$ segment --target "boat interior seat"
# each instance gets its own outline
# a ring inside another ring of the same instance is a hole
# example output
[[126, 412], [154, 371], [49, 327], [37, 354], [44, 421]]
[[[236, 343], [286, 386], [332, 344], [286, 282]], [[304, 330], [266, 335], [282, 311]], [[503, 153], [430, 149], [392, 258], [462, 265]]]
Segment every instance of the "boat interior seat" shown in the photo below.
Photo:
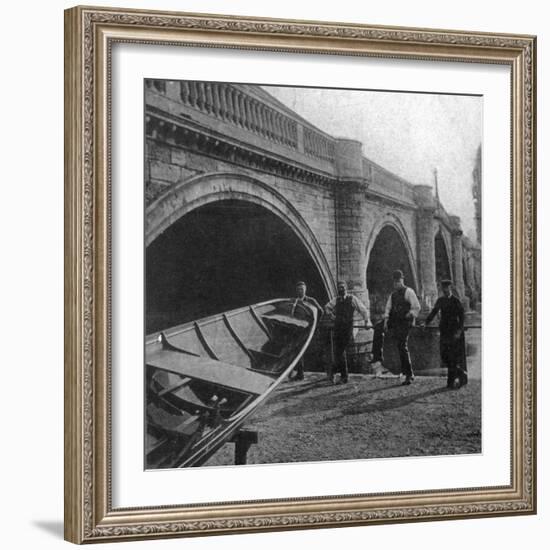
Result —
[[[231, 411], [231, 408], [225, 407], [224, 408], [223, 403], [217, 405], [214, 402], [208, 403], [202, 400], [195, 394], [191, 391], [184, 392], [176, 391], [175, 394], [178, 400], [179, 404], [178, 406], [193, 414], [200, 414], [204, 412], [217, 412]], [[161, 397], [160, 392], [156, 397]]]
[[248, 348], [248, 351], [252, 353], [253, 355], [257, 356], [256, 359], [260, 358], [261, 359], [279, 360], [284, 354], [284, 350], [282, 349], [277, 353], [270, 352], [264, 349], [263, 350], [259, 350]]
[[276, 360], [272, 358], [265, 359], [262, 353], [257, 351], [253, 349], [248, 349], [249, 354], [251, 358], [251, 365], [248, 369], [254, 372], [265, 373], [272, 373], [275, 369], [274, 365]]
[[275, 354], [265, 351], [261, 350], [257, 350], [249, 348], [248, 350], [253, 358], [253, 369], [258, 372], [266, 371], [267, 372], [271, 372], [277, 370], [279, 366], [279, 362], [281, 358], [286, 354], [282, 350], [279, 354]]
[[148, 431], [146, 434], [146, 454], [153, 453], [159, 449], [160, 449], [169, 442], [169, 438], [165, 435], [156, 436], [152, 434]]
[[311, 325], [307, 321], [293, 317], [289, 315], [275, 314], [265, 314], [260, 317], [269, 328], [272, 325], [281, 326], [286, 328], [295, 329], [306, 329]]
[[200, 415], [189, 415], [173, 414], [158, 405], [154, 402], [150, 402], [147, 407], [147, 416], [148, 422], [162, 430], [165, 434], [168, 433], [178, 436], [188, 436], [193, 434], [200, 420]]
[[273, 384], [273, 378], [246, 368], [227, 363], [210, 358], [186, 355], [167, 349], [162, 349], [149, 354], [146, 359], [148, 367], [158, 369], [177, 374], [185, 378], [189, 378], [210, 384], [249, 394], [261, 395]]

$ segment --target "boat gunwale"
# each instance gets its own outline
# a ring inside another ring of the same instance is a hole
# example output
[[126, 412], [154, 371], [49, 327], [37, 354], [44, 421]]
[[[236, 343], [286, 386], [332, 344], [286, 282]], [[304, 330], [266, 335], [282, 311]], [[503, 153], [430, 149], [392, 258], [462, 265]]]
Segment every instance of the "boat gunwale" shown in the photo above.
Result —
[[[250, 310], [251, 307], [259, 307], [285, 301], [292, 301], [292, 298], [279, 298], [241, 307], [226, 312], [213, 314], [213, 315], [197, 320], [189, 321], [180, 324], [165, 330], [156, 331], [145, 336], [145, 347], [158, 343], [158, 338], [162, 333], [166, 336], [176, 336], [188, 330], [193, 327], [195, 323], [202, 327], [219, 320], [223, 321], [223, 315], [230, 316], [232, 317], [240, 313], [243, 313]], [[302, 306], [306, 305], [308, 308], [312, 308], [307, 304], [301, 303]]]
[[[272, 385], [262, 394], [252, 401], [240, 411], [233, 416], [224, 419], [223, 423], [212, 431], [212, 436], [213, 441], [209, 441], [200, 449], [195, 454], [190, 456], [186, 461], [175, 467], [180, 468], [186, 466], [196, 458], [200, 458], [200, 453], [210, 451], [209, 446], [216, 447], [211, 454], [217, 450], [216, 445], [222, 445], [224, 441], [228, 438], [231, 432], [236, 430], [257, 407], [271, 395], [285, 377], [292, 371], [307, 349], [314, 335], [317, 323], [317, 313], [316, 309], [308, 304], [303, 304], [312, 312], [313, 320], [308, 336], [300, 351], [286, 369], [281, 373], [279, 377], [275, 378]], [[222, 427], [226, 430], [219, 431]]]

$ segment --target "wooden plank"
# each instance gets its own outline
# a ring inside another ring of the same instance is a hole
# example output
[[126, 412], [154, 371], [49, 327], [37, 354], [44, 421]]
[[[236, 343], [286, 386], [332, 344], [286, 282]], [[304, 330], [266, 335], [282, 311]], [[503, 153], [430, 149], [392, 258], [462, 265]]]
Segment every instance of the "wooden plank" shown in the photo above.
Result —
[[167, 394], [175, 391], [185, 386], [186, 386], [192, 379], [188, 377], [181, 380], [177, 383], [158, 392], [158, 397], [162, 397]]
[[245, 368], [204, 357], [185, 356], [169, 350], [159, 350], [146, 357], [148, 366], [194, 379], [247, 393], [261, 395], [273, 384], [273, 378], [269, 376], [249, 370]]
[[200, 415], [189, 415], [185, 416], [173, 414], [167, 411], [153, 403], [149, 403], [147, 410], [147, 418], [148, 422], [161, 432], [165, 434], [172, 434], [180, 436], [189, 436], [194, 432], [193, 425], [196, 425], [200, 419]]
[[263, 318], [264, 320], [277, 323], [285, 326], [286, 327], [292, 328], [307, 329], [310, 325], [310, 323], [304, 320], [299, 319], [285, 315], [277, 314], [271, 315], [264, 315]]

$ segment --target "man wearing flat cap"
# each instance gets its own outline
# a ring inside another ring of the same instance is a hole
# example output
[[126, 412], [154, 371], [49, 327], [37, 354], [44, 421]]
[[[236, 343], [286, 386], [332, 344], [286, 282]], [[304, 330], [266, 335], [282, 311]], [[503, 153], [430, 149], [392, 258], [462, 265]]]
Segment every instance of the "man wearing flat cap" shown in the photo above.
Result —
[[296, 301], [300, 301], [308, 304], [316, 309], [317, 309], [319, 316], [323, 314], [323, 309], [316, 299], [308, 295], [307, 294], [307, 284], [303, 281], [298, 281], [296, 284]]
[[348, 371], [345, 353], [346, 349], [352, 338], [354, 317], [356, 311], [364, 318], [366, 328], [371, 326], [369, 308], [362, 303], [356, 296], [347, 293], [347, 283], [341, 280], [337, 284], [337, 297], [327, 303], [325, 307], [325, 314], [334, 321], [334, 358], [335, 364], [329, 373], [329, 380], [334, 382], [334, 371], [337, 370], [340, 374], [340, 380], [343, 384], [348, 382]]
[[440, 354], [442, 363], [448, 368], [447, 387], [452, 388], [459, 387], [467, 383], [467, 374], [459, 365], [462, 354], [464, 321], [464, 310], [460, 300], [452, 294], [452, 281], [448, 280], [442, 280], [441, 285], [443, 295], [439, 297], [430, 313], [426, 319], [425, 324], [429, 324], [439, 312], [440, 316], [439, 328], [440, 332]]
[[[296, 296], [295, 305], [299, 302], [306, 303], [317, 310], [319, 320], [323, 314], [325, 312], [316, 299], [307, 295], [307, 284], [303, 281], [298, 281], [296, 284]], [[304, 358], [302, 357], [294, 370], [289, 376], [290, 379], [300, 381], [304, 379]], [[293, 377], [293, 372], [296, 375]]]
[[405, 376], [404, 385], [410, 385], [414, 379], [414, 375], [408, 348], [408, 341], [409, 333], [420, 311], [420, 304], [414, 290], [404, 284], [404, 276], [402, 270], [395, 270], [392, 275], [394, 291], [389, 296], [386, 305], [383, 323], [379, 324], [375, 328], [372, 351], [373, 355], [372, 367], [376, 369], [382, 365], [383, 359], [382, 352], [385, 333], [390, 331], [396, 343], [400, 359], [401, 371]]

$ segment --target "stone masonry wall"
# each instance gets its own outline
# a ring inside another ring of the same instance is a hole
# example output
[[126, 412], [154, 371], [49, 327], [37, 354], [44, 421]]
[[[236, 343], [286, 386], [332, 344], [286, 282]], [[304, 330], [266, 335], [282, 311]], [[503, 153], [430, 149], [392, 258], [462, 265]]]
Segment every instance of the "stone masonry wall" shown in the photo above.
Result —
[[[209, 192], [217, 196], [216, 185], [225, 198], [240, 198], [233, 189], [240, 174], [243, 178], [246, 198], [257, 195], [257, 203], [266, 206], [270, 196], [294, 218], [293, 228], [314, 252], [317, 265], [323, 264], [323, 275], [329, 294], [333, 293], [336, 279], [346, 279], [355, 295], [365, 299], [368, 291], [366, 272], [370, 249], [381, 229], [388, 223], [395, 228], [404, 243], [415, 279], [414, 283], [425, 310], [430, 308], [438, 294], [435, 277], [434, 230], [439, 223], [449, 252], [453, 279], [460, 296], [464, 295], [462, 244], [459, 219], [448, 215], [440, 204], [436, 204], [431, 186], [411, 184], [363, 157], [361, 142], [329, 136], [298, 116], [259, 88], [206, 83], [151, 81], [146, 90], [146, 115], [145, 190], [146, 208], [154, 204], [156, 212], [151, 215], [161, 232], [174, 221], [190, 198], [187, 182], [193, 199], [200, 198], [207, 178], [200, 180], [200, 176], [221, 176], [217, 181], [210, 180]], [[473, 255], [473, 278], [480, 294], [480, 254]]]
[[299, 182], [250, 169], [219, 159], [208, 157], [168, 143], [147, 139], [145, 172], [146, 176], [146, 207], [177, 184], [199, 175], [227, 172], [249, 176], [260, 180], [285, 197], [296, 209], [313, 232], [333, 273], [336, 273], [335, 210], [335, 201], [333, 189], [327, 187]]

